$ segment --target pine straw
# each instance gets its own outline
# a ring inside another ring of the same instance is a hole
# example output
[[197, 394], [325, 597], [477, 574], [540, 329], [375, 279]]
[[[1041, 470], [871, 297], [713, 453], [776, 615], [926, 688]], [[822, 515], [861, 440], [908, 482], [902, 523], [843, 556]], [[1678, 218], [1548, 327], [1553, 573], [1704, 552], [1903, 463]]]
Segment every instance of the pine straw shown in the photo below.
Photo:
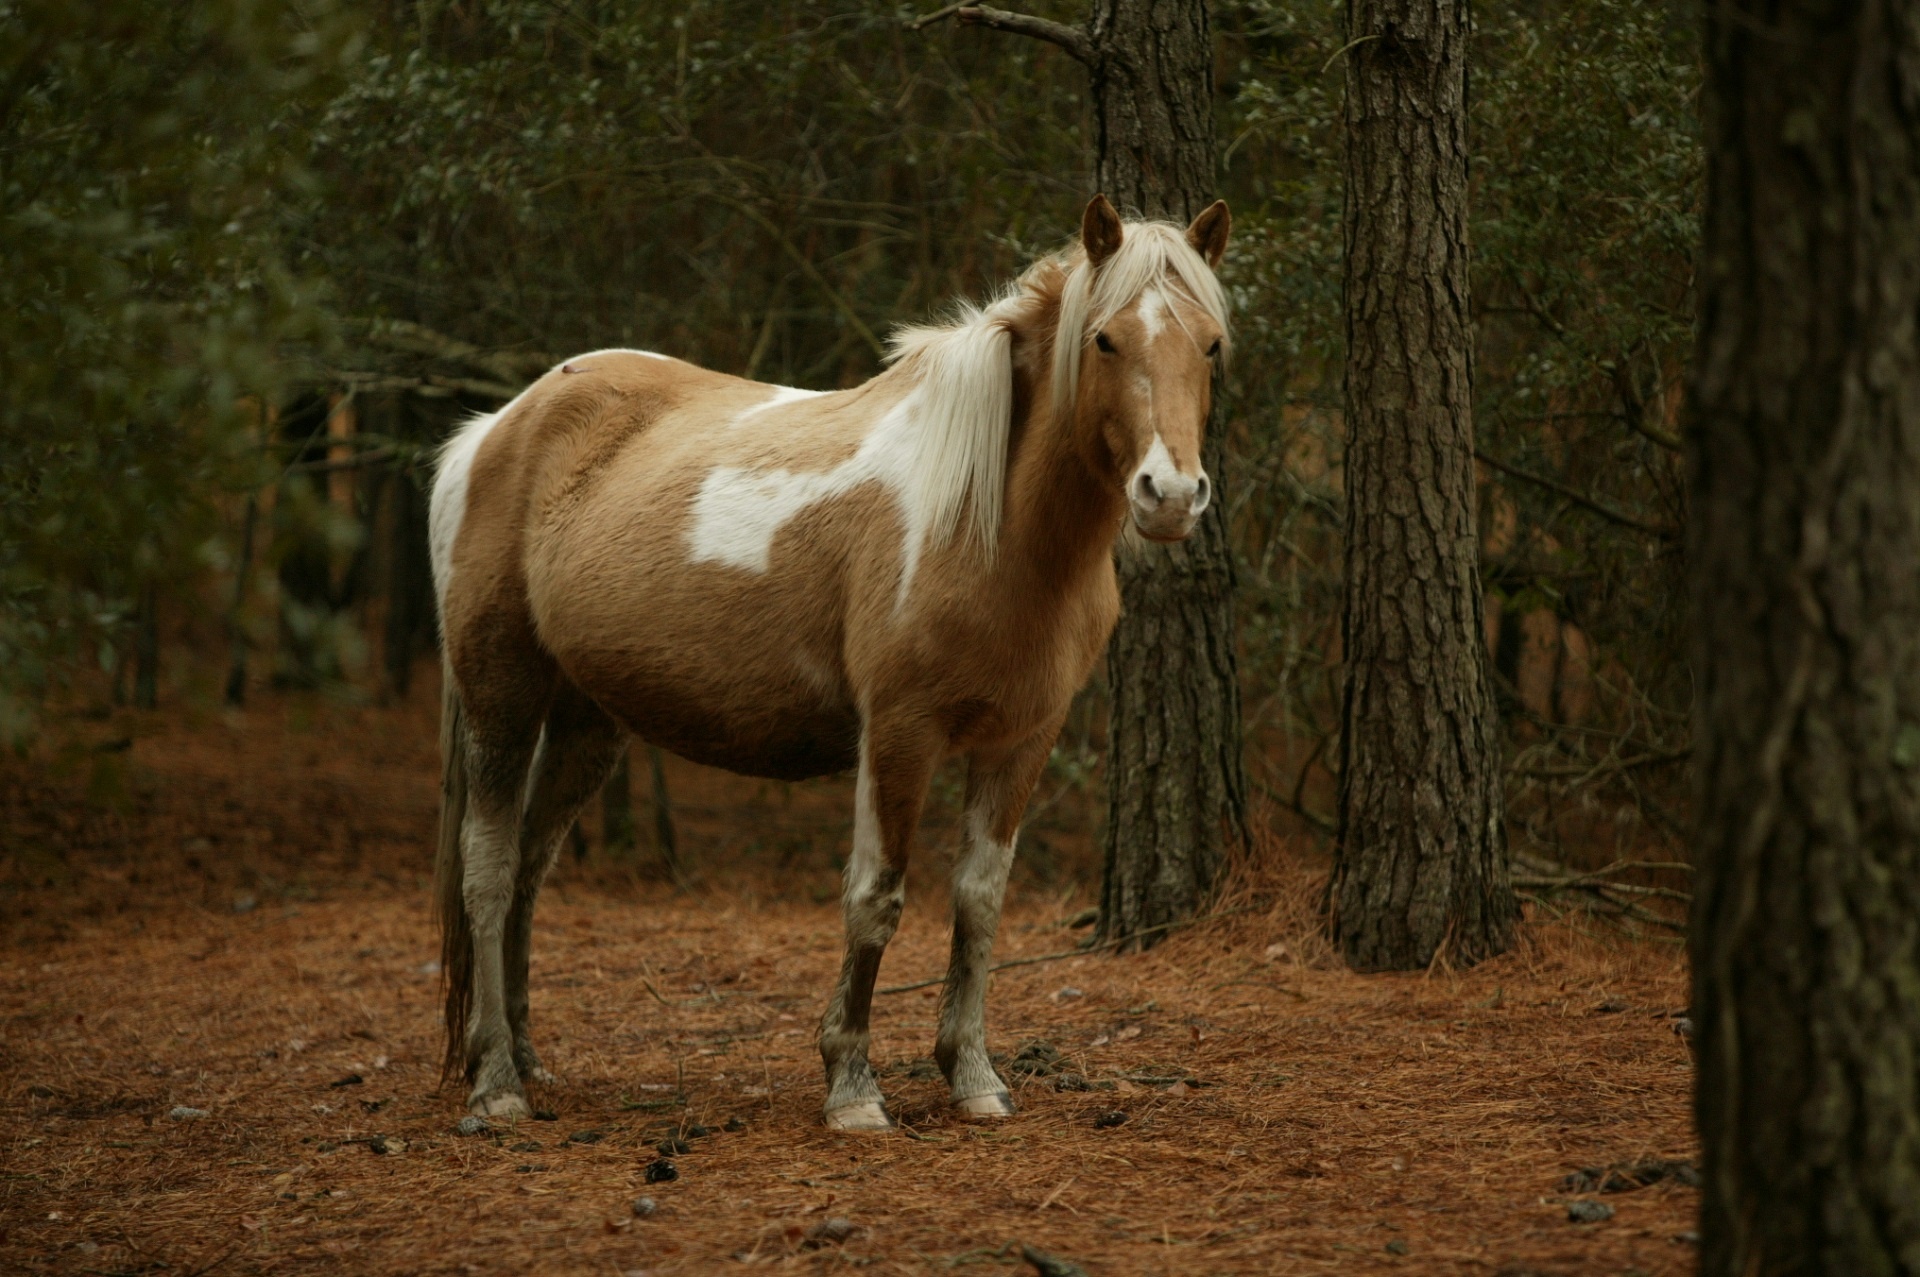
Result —
[[[134, 774], [159, 779], [118, 818], [78, 816], [77, 785], [40, 765], [0, 775], [9, 828], [31, 832], [33, 851], [8, 850], [10, 947], [2, 965], [0, 1270], [25, 1272], [708, 1273], [749, 1265], [912, 1272], [1015, 1272], [1024, 1242], [1106, 1274], [1691, 1272], [1694, 1192], [1669, 1182], [1605, 1198], [1619, 1213], [1603, 1225], [1570, 1225], [1558, 1180], [1580, 1166], [1691, 1155], [1688, 1053], [1670, 1018], [1687, 996], [1680, 953], [1539, 922], [1516, 952], [1471, 971], [1358, 977], [1332, 963], [1312, 922], [1316, 871], [1298, 860], [1235, 889], [1223, 918], [1177, 933], [1146, 955], [1077, 957], [1003, 970], [989, 1003], [996, 1050], [1043, 1038], [1104, 1091], [1055, 1091], [1051, 1077], [1016, 1082], [1021, 1114], [993, 1127], [954, 1122], [926, 1069], [937, 999], [929, 989], [876, 1000], [874, 1057], [906, 1133], [858, 1139], [822, 1131], [813, 1029], [837, 964], [837, 911], [810, 898], [833, 885], [828, 863], [712, 875], [690, 895], [628, 876], [563, 868], [542, 904], [533, 979], [537, 1039], [566, 1084], [535, 1097], [560, 1115], [493, 1138], [454, 1135], [461, 1096], [435, 1088], [437, 987], [424, 889], [434, 778], [426, 714], [331, 711], [306, 732], [260, 709], [246, 725], [148, 726]], [[923, 873], [881, 983], [908, 983], [939, 972], [946, 947], [935, 874]], [[1010, 908], [998, 953], [1005, 959], [1070, 949], [1076, 934], [1057, 924], [1078, 904], [1028, 882]], [[715, 1129], [675, 1160], [677, 1182], [643, 1182], [661, 1134], [699, 1122]], [[833, 1216], [859, 1226], [844, 1244], [809, 1242], [806, 1230]], [[259, 891], [259, 908], [232, 913], [230, 891]], [[313, 741], [352, 746], [361, 771], [342, 761]], [[635, 1220], [628, 1204], [644, 1193], [659, 1211]], [[373, 1152], [374, 1136], [409, 1142], [404, 1152]], [[208, 1110], [201, 1120], [171, 1121], [176, 1104]]]

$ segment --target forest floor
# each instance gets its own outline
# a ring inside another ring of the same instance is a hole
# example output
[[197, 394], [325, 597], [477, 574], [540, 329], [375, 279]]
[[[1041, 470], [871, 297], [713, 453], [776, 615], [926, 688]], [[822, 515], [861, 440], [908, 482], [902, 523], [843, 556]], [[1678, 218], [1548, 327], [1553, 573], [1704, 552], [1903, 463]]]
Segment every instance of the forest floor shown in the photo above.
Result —
[[[1311, 921], [1319, 853], [1286, 847], [1213, 918], [1138, 956], [1080, 955], [1001, 971], [989, 997], [993, 1048], [1028, 1061], [1012, 1078], [1021, 1113], [992, 1126], [954, 1120], [930, 1064], [934, 990], [878, 997], [873, 1055], [904, 1129], [882, 1137], [824, 1131], [814, 1029], [839, 962], [836, 863], [847, 829], [847, 784], [763, 785], [669, 763], [689, 882], [675, 886], [635, 863], [563, 862], [541, 902], [532, 977], [536, 1036], [561, 1083], [534, 1096], [551, 1118], [476, 1137], [456, 1134], [463, 1091], [437, 1085], [439, 988], [426, 884], [438, 783], [432, 686], [393, 710], [267, 695], [245, 710], [78, 716], [35, 756], [0, 769], [0, 1272], [89, 1274], [718, 1273], [740, 1268], [1030, 1274], [1026, 1245], [1100, 1275], [1269, 1273], [1676, 1274], [1693, 1271], [1695, 1194], [1686, 1171], [1622, 1192], [1567, 1184], [1580, 1170], [1692, 1160], [1684, 960], [1677, 946], [1622, 940], [1597, 924], [1533, 918], [1514, 952], [1472, 970], [1359, 977], [1332, 960]], [[1030, 830], [997, 953], [1001, 960], [1074, 950], [1097, 866], [1071, 795]], [[947, 947], [940, 868], [951, 812], [938, 804], [883, 986], [937, 975]], [[691, 1136], [671, 1181], [648, 1182], [660, 1141]], [[1600, 1223], [1569, 1220], [1576, 1201], [1614, 1208]]]

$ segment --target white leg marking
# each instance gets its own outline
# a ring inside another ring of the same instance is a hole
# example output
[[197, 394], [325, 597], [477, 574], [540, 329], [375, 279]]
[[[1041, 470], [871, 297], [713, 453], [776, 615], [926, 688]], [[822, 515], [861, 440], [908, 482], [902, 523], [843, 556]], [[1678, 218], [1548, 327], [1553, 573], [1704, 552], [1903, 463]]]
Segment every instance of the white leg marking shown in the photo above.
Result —
[[827, 1079], [826, 1124], [833, 1129], [858, 1130], [888, 1129], [893, 1125], [868, 1059], [871, 996], [882, 953], [897, 927], [904, 899], [904, 875], [887, 866], [876, 804], [872, 764], [863, 740], [856, 798], [854, 845], [845, 872], [843, 903], [845, 954], [841, 976], [822, 1022], [819, 1044]]
[[1013, 1111], [1005, 1083], [994, 1070], [987, 1054], [985, 1026], [985, 998], [989, 965], [1014, 852], [1014, 843], [994, 840], [987, 802], [967, 812], [965, 845], [952, 875], [953, 921], [952, 953], [936, 1043], [936, 1057], [949, 1080], [953, 1102], [964, 1112], [978, 1116], [1003, 1116]]
[[466, 1046], [475, 1077], [468, 1107], [481, 1116], [523, 1117], [528, 1111], [512, 1052], [512, 1035], [507, 1014], [505, 972], [505, 931], [518, 877], [517, 816], [486, 815], [470, 811], [463, 833], [463, 895], [470, 923], [473, 952], [473, 1001]]

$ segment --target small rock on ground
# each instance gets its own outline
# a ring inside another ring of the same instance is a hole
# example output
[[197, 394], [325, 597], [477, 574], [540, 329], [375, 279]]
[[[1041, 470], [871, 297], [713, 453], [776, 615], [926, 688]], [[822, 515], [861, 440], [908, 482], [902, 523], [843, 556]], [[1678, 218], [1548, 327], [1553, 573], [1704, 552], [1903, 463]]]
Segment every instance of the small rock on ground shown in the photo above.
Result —
[[568, 1136], [566, 1141], [574, 1144], [585, 1145], [597, 1143], [605, 1138], [607, 1132], [597, 1129], [588, 1129], [577, 1131]]
[[490, 1130], [488, 1122], [483, 1118], [476, 1115], [471, 1115], [461, 1118], [455, 1128], [456, 1135], [465, 1136], [475, 1136], [484, 1134]]
[[1568, 1221], [1576, 1223], [1596, 1223], [1611, 1219], [1616, 1212], [1610, 1204], [1583, 1199], [1570, 1202], [1567, 1208]]
[[663, 1157], [689, 1153], [692, 1147], [687, 1140], [674, 1135], [659, 1141], [655, 1146], [658, 1153]]
[[806, 1231], [806, 1242], [812, 1246], [844, 1243], [858, 1231], [857, 1227], [851, 1220], [835, 1217], [818, 1222]]
[[635, 1198], [631, 1204], [632, 1215], [639, 1218], [645, 1218], [654, 1215], [658, 1208], [654, 1199], [647, 1196]]
[[177, 1121], [185, 1121], [201, 1119], [209, 1115], [207, 1110], [182, 1105], [171, 1108], [168, 1115], [170, 1119]]
[[1128, 1115], [1124, 1111], [1114, 1110], [1099, 1114], [1094, 1120], [1094, 1126], [1098, 1129], [1108, 1129], [1122, 1125], [1128, 1120]]
[[1024, 1244], [1021, 1249], [1022, 1258], [1034, 1268], [1040, 1277], [1088, 1277], [1086, 1270], [1080, 1266]]
[[673, 1162], [664, 1158], [648, 1164], [645, 1171], [645, 1182], [652, 1183], [670, 1182], [678, 1179], [679, 1173]]

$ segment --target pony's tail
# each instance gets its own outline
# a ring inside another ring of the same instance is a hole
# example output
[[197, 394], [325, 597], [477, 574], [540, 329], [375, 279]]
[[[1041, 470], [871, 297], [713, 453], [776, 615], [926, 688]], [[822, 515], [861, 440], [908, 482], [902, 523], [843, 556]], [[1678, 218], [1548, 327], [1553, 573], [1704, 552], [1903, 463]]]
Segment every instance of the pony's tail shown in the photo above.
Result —
[[473, 949], [470, 922], [463, 897], [464, 865], [461, 834], [468, 800], [467, 743], [463, 706], [451, 668], [443, 664], [440, 740], [443, 765], [441, 804], [435, 870], [435, 911], [441, 931], [441, 976], [445, 999], [445, 1047], [442, 1064], [442, 1081], [465, 1076], [469, 1070], [466, 1054], [466, 1035], [472, 999]]

